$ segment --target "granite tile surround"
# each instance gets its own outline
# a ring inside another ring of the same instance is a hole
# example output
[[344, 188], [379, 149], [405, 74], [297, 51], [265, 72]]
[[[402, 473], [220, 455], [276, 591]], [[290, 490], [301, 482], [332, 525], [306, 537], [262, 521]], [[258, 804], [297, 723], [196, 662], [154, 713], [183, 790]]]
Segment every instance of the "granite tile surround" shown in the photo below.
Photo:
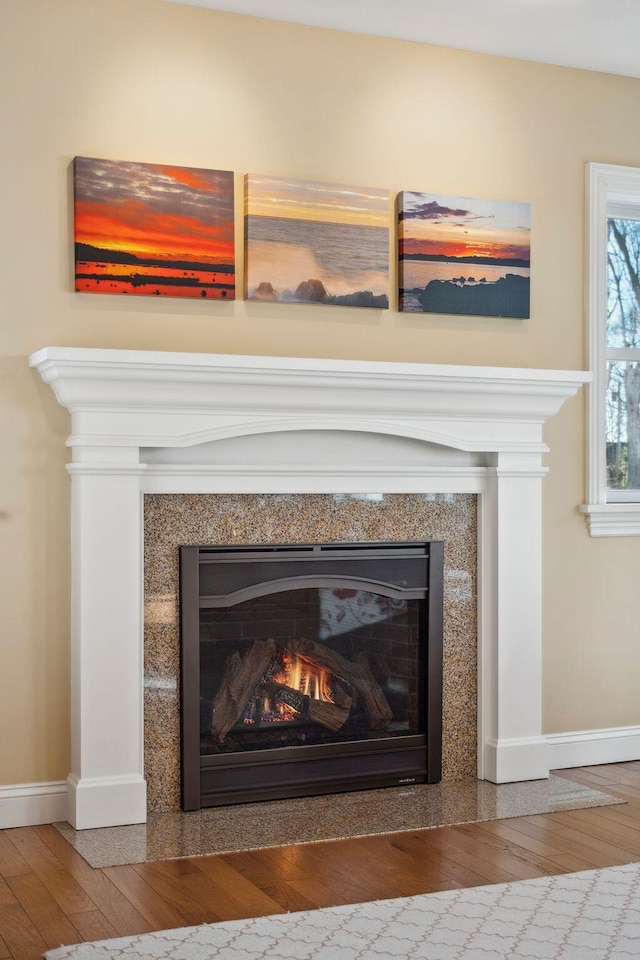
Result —
[[444, 540], [445, 547], [443, 705], [443, 782], [465, 781], [476, 776], [477, 719], [477, 496], [465, 494], [403, 494], [375, 495], [327, 494], [151, 494], [144, 497], [144, 658], [145, 664], [144, 741], [149, 813], [180, 810], [179, 623], [179, 596], [178, 549], [180, 545], [282, 543]]

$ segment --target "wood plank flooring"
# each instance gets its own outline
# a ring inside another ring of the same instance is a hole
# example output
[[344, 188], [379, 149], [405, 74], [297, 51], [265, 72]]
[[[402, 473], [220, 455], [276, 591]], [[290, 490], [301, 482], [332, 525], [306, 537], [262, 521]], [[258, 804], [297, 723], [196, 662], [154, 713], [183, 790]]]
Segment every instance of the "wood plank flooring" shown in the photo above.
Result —
[[530, 878], [640, 861], [640, 761], [562, 771], [558, 775], [625, 800], [623, 805], [360, 838], [230, 854], [93, 869], [51, 825], [0, 831], [0, 960], [30, 960], [59, 945], [208, 922], [249, 917]]

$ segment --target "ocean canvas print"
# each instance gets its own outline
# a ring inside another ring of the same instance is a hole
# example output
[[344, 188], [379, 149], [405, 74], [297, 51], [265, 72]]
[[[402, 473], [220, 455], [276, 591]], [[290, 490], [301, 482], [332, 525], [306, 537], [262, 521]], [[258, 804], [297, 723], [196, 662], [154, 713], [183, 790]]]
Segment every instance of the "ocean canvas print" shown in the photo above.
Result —
[[401, 311], [495, 317], [529, 318], [530, 313], [530, 203], [476, 199], [427, 193], [403, 192], [398, 195], [399, 288], [399, 306]]
[[246, 296], [250, 300], [328, 304], [379, 308], [389, 308], [389, 192], [385, 190], [267, 176], [247, 175], [245, 181], [245, 268]]
[[83, 292], [201, 298], [216, 300], [235, 300], [234, 187], [233, 172], [165, 165], [75, 157], [74, 170], [75, 290]]

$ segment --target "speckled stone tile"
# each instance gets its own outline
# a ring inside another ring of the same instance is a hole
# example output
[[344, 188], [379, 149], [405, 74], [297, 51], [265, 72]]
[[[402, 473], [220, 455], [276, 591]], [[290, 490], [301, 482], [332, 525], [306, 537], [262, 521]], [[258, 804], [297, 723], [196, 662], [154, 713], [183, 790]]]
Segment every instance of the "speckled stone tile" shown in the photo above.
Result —
[[67, 823], [55, 824], [59, 831], [94, 868], [166, 859], [234, 852], [244, 850], [414, 830], [452, 824], [490, 820], [617, 804], [622, 803], [618, 799], [553, 775], [547, 780], [499, 785], [477, 780], [355, 792], [342, 794], [213, 808], [190, 813], [172, 811], [150, 814], [148, 824], [76, 831]]
[[355, 495], [307, 494], [145, 495], [144, 565], [145, 569], [145, 763], [149, 812], [179, 810], [179, 677], [178, 562], [180, 545], [444, 540], [445, 547], [444, 576], [443, 755], [443, 782], [472, 778], [476, 772], [477, 664], [477, 502], [474, 494], [396, 494], [372, 497]]

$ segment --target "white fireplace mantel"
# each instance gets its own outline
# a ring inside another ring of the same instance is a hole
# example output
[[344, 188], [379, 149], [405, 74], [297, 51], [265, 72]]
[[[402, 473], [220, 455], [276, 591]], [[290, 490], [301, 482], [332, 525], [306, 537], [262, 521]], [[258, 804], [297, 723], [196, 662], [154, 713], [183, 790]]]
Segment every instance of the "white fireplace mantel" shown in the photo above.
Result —
[[69, 777], [69, 821], [78, 829], [146, 821], [146, 794], [143, 768], [142, 493], [425, 493], [473, 492], [479, 495], [479, 776], [497, 782], [544, 778], [550, 773], [541, 714], [542, 675], [541, 590], [544, 423], [591, 377], [587, 372], [49, 347], [32, 354], [30, 361], [71, 414], [72, 480], [72, 771]]

